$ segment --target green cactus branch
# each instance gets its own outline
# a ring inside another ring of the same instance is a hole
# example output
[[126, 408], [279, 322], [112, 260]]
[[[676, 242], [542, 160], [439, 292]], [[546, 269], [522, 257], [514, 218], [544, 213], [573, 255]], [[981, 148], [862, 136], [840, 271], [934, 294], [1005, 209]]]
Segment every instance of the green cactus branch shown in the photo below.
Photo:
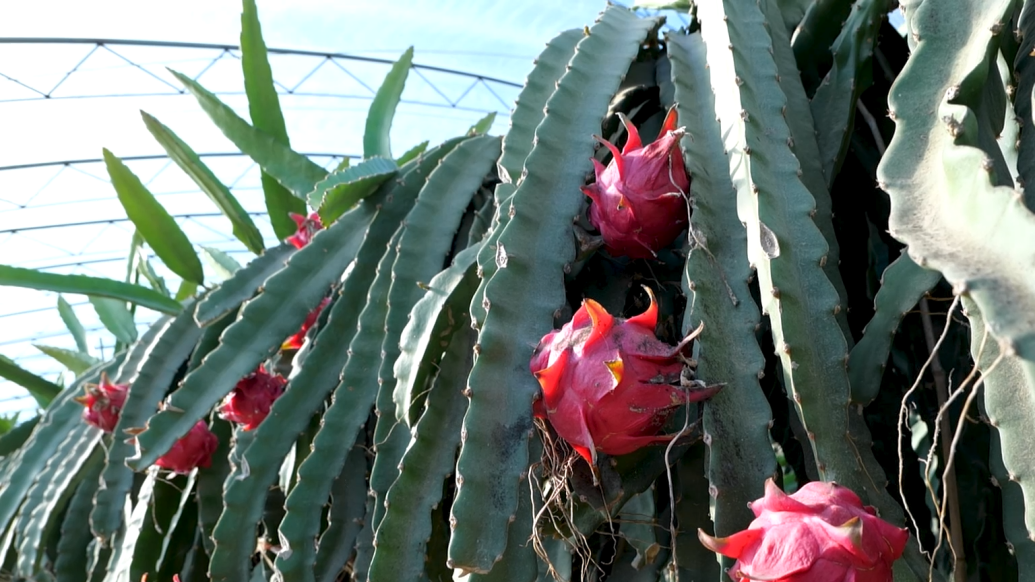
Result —
[[487, 313], [479, 335], [476, 361], [469, 380], [470, 407], [464, 421], [464, 435], [457, 467], [458, 492], [450, 513], [455, 525], [449, 548], [450, 566], [464, 571], [487, 573], [502, 556], [507, 544], [507, 526], [518, 507], [517, 490], [529, 463], [526, 440], [532, 429], [531, 412], [532, 398], [539, 390], [535, 377], [514, 374], [516, 369], [527, 368], [533, 347], [543, 335], [553, 329], [553, 314], [564, 305], [563, 267], [576, 258], [570, 222], [583, 203], [579, 189], [589, 168], [593, 145], [592, 137], [626, 69], [635, 57], [640, 44], [656, 22], [638, 19], [625, 9], [609, 7], [576, 47], [575, 55], [545, 107], [546, 115], [536, 130], [535, 145], [524, 164], [529, 170], [513, 196], [514, 213], [497, 243], [496, 262], [500, 267], [486, 286], [484, 299]]
[[[714, 535], [725, 536], [745, 528], [753, 517], [746, 504], [762, 496], [764, 481], [776, 472], [776, 461], [770, 446], [769, 428], [772, 418], [769, 404], [758, 383], [766, 364], [754, 334], [761, 317], [748, 285], [752, 275], [745, 252], [748, 237], [737, 214], [737, 201], [719, 123], [707, 113], [713, 110], [715, 100], [708, 75], [708, 50], [699, 34], [669, 36], [669, 49], [681, 123], [688, 129], [682, 140], [688, 172], [694, 177], [690, 236], [693, 244], [685, 268], [686, 295], [691, 299], [682, 325], [685, 334], [704, 323], [697, 373], [706, 382], [723, 382], [727, 386], [705, 405], [703, 430], [709, 451], [708, 480], [714, 491]], [[685, 497], [694, 495], [684, 490]]]

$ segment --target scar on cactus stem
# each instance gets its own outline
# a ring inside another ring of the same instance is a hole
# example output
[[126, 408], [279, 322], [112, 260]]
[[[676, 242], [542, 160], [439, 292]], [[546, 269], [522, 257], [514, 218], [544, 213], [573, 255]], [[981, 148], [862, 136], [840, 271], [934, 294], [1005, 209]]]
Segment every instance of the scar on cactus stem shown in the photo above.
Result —
[[615, 256], [627, 256], [631, 258], [653, 258], [659, 250], [671, 244], [688, 223], [687, 193], [691, 186], [678, 142], [686, 130], [676, 127], [677, 119], [676, 109], [672, 107], [665, 118], [660, 137], [647, 146], [643, 146], [637, 129], [624, 114], [618, 113], [628, 133], [628, 140], [620, 152], [615, 145], [598, 136], [593, 136], [611, 151], [613, 158], [606, 167], [597, 160], [592, 158], [595, 170], [595, 183], [582, 187], [582, 191], [593, 201], [589, 209], [589, 220], [600, 232], [608, 252]]
[[297, 230], [295, 234], [284, 240], [299, 249], [307, 245], [315, 233], [324, 228], [318, 213], [312, 213], [307, 217], [294, 213], [289, 213], [289, 217], [297, 224]]
[[298, 332], [286, 339], [281, 346], [281, 350], [288, 350], [301, 348], [307, 332], [315, 323], [321, 312], [330, 302], [330, 298], [328, 297], [322, 300], [307, 316]]
[[168, 469], [178, 474], [187, 474], [197, 467], [208, 468], [211, 464], [211, 456], [218, 447], [218, 438], [208, 427], [204, 421], [198, 421], [185, 436], [179, 439], [166, 454], [162, 456], [155, 462], [156, 466]]
[[654, 335], [658, 317], [658, 306], [652, 290], [644, 286], [651, 299], [647, 311], [628, 319], [614, 318], [596, 301], [587, 298], [569, 323], [543, 337], [533, 354], [530, 368], [542, 387], [542, 398], [533, 404], [535, 417], [547, 419], [558, 435], [572, 446], [577, 453], [595, 469], [598, 451], [611, 455], [624, 455], [648, 445], [670, 441], [674, 435], [656, 435], [672, 413], [681, 405], [703, 400], [715, 394], [722, 386], [707, 386], [695, 380], [684, 385], [682, 374], [685, 361], [684, 353], [701, 328], [692, 333], [675, 346], [663, 343]]
[[233, 390], [228, 394], [219, 408], [219, 414], [223, 419], [240, 424], [245, 431], [253, 430], [267, 417], [274, 401], [283, 394], [287, 381], [279, 374], [271, 375], [260, 365], [256, 370], [238, 381]]
[[823, 581], [828, 582], [890, 582], [892, 578], [892, 563], [901, 556], [909, 536], [908, 530], [896, 527], [878, 517], [873, 507], [865, 506], [853, 491], [836, 483], [810, 482], [793, 495], [786, 495], [771, 478], [766, 481], [764, 498], [749, 504], [756, 517], [747, 529], [724, 538], [713, 538], [699, 529], [699, 539], [708, 549], [737, 560], [729, 574], [732, 579], [747, 582], [758, 580], [789, 582]]
[[110, 382], [106, 374], [102, 372], [100, 384], [89, 384], [85, 386], [85, 394], [74, 398], [75, 401], [85, 406], [82, 416], [85, 422], [108, 433], [113, 432], [119, 419], [120, 414], [125, 402], [129, 388], [129, 384], [114, 384]]

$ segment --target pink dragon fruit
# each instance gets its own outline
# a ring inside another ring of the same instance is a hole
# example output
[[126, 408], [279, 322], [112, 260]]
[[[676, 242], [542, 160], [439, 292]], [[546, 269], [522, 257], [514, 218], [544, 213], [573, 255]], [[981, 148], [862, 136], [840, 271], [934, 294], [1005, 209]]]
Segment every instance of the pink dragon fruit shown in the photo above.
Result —
[[178, 474], [187, 474], [197, 467], [208, 468], [211, 464], [211, 456], [218, 447], [218, 438], [208, 427], [204, 421], [198, 421], [185, 436], [179, 439], [166, 454], [160, 457], [155, 463], [158, 467], [168, 469]]
[[219, 413], [222, 418], [229, 421], [242, 424], [245, 431], [253, 430], [266, 418], [274, 401], [284, 392], [286, 381], [281, 375], [269, 375], [260, 364], [256, 371], [241, 379], [227, 396], [219, 409]]
[[289, 213], [289, 217], [297, 224], [297, 229], [296, 233], [284, 240], [297, 248], [301, 249], [309, 243], [316, 232], [324, 228], [318, 213], [312, 213], [307, 217], [294, 213]]
[[756, 517], [748, 529], [724, 538], [714, 538], [699, 530], [700, 541], [710, 550], [738, 560], [730, 571], [730, 577], [737, 581], [798, 582], [892, 582], [892, 563], [901, 556], [909, 536], [908, 530], [896, 527], [877, 517], [874, 508], [862, 505], [860, 498], [849, 489], [833, 483], [810, 482], [793, 495], [784, 494], [770, 478], [766, 483], [764, 497], [749, 505]]
[[323, 309], [330, 303], [330, 297], [323, 299], [307, 316], [298, 332], [297, 332], [284, 341], [281, 347], [282, 350], [297, 349], [302, 347], [305, 337], [308, 331], [315, 323]]
[[596, 182], [581, 189], [593, 202], [589, 209], [589, 220], [600, 232], [607, 250], [611, 255], [635, 258], [654, 258], [657, 251], [671, 244], [688, 223], [687, 194], [690, 184], [678, 142], [685, 130], [676, 127], [677, 117], [674, 107], [667, 115], [659, 138], [647, 146], [643, 147], [636, 127], [623, 114], [620, 119], [628, 131], [628, 139], [621, 152], [611, 143], [599, 137], [595, 137], [613, 153], [613, 159], [606, 168], [598, 160], [593, 159]]
[[85, 395], [76, 397], [75, 400], [86, 407], [82, 415], [85, 422], [108, 433], [113, 432], [116, 426], [130, 387], [128, 384], [112, 384], [103, 372], [100, 384], [90, 384], [85, 387]]
[[657, 323], [658, 309], [653, 293], [647, 288], [651, 302], [646, 312], [628, 319], [616, 319], [595, 301], [587, 298], [569, 323], [543, 337], [533, 354], [530, 367], [542, 387], [542, 398], [534, 403], [534, 414], [549, 421], [559, 435], [595, 468], [597, 450], [612, 456], [626, 454], [650, 444], [670, 441], [672, 435], [656, 435], [672, 412], [681, 405], [706, 399], [718, 391], [718, 387], [685, 389], [680, 386], [683, 367], [682, 353], [687, 347], [692, 336], [673, 347], [658, 340], [654, 332]]

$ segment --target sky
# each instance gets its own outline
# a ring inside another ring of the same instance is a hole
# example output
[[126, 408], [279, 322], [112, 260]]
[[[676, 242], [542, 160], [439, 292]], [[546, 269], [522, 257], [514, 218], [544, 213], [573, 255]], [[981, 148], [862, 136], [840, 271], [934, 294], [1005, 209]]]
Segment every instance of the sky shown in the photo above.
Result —
[[[123, 279], [133, 230], [115, 196], [102, 163], [52, 164], [64, 160], [98, 160], [104, 147], [122, 157], [158, 156], [164, 152], [141, 124], [140, 110], [153, 114], [193, 147], [250, 212], [264, 211], [258, 169], [219, 133], [190, 96], [178, 94], [179, 84], [165, 68], [171, 67], [195, 78], [247, 118], [238, 54], [220, 49], [49, 42], [44, 39], [95, 39], [237, 45], [240, 26], [240, 3], [233, 0], [183, 0], [175, 3], [131, 0], [0, 2], [0, 212], [0, 264]], [[394, 60], [409, 46], [415, 47], [415, 63], [489, 77], [498, 81], [427, 70], [412, 71], [391, 134], [396, 155], [427, 138], [434, 143], [461, 133], [488, 112], [498, 113], [492, 132], [500, 135], [508, 129], [508, 112], [524, 78], [547, 41], [562, 30], [590, 25], [606, 3], [599, 0], [530, 0], [509, 3], [448, 0], [401, 0], [385, 5], [351, 0], [256, 0], [265, 39], [268, 47]], [[270, 54], [271, 66], [282, 93], [281, 102], [293, 147], [324, 166], [335, 166], [342, 156], [359, 154], [366, 110], [389, 65], [320, 56]], [[62, 366], [40, 352], [33, 343], [71, 349], [76, 347], [55, 309], [56, 294], [0, 286], [0, 354], [49, 379], [61, 381]], [[252, 257], [229, 233], [229, 223], [181, 171], [164, 159], [135, 159], [126, 162], [177, 220], [195, 245], [220, 249], [244, 264]], [[65, 296], [87, 330], [92, 355], [108, 358], [114, 342], [85, 296]], [[21, 388], [0, 378], [0, 414], [34, 409], [34, 403]], [[174, 291], [178, 280], [155, 259], [154, 268]], [[255, 219], [269, 246], [277, 242], [267, 220]], [[143, 330], [157, 315], [139, 310], [136, 321]], [[222, 275], [206, 263], [207, 282], [217, 283]]]

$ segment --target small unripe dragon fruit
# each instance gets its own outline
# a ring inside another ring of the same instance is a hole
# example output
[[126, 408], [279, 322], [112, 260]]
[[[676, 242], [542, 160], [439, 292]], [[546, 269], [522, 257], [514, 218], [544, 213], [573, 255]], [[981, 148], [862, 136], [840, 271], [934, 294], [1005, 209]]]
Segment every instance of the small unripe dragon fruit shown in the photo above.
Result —
[[297, 349], [301, 348], [308, 330], [315, 324], [321, 312], [330, 302], [330, 297], [323, 299], [307, 316], [298, 332], [297, 332], [284, 341], [281, 347], [282, 350]]
[[218, 438], [208, 427], [204, 421], [198, 421], [185, 436], [179, 439], [166, 454], [157, 459], [155, 465], [172, 471], [178, 474], [187, 474], [197, 467], [208, 468], [211, 464], [211, 456], [218, 447]]
[[284, 240], [294, 246], [299, 250], [308, 244], [315, 233], [324, 228], [318, 213], [312, 213], [308, 217], [294, 213], [289, 213], [289, 217], [297, 224], [297, 229], [296, 233]]
[[597, 450], [612, 456], [626, 454], [651, 444], [671, 441], [673, 435], [656, 435], [671, 414], [681, 405], [706, 399], [718, 391], [719, 387], [681, 386], [681, 376], [684, 365], [683, 352], [689, 345], [692, 335], [674, 347], [659, 341], [654, 333], [659, 311], [653, 294], [648, 288], [651, 303], [645, 312], [628, 319], [615, 319], [596, 301], [587, 298], [569, 323], [543, 337], [533, 354], [530, 367], [542, 387], [542, 398], [534, 403], [534, 414], [549, 421], [559, 435], [595, 468]]
[[243, 425], [243, 430], [250, 431], [257, 427], [267, 416], [274, 401], [282, 395], [287, 381], [281, 375], [269, 375], [260, 364], [256, 371], [241, 379], [227, 396], [218, 410], [223, 419]]
[[589, 220], [600, 232], [607, 250], [611, 255], [635, 258], [653, 258], [659, 250], [671, 244], [688, 223], [687, 193], [691, 185], [678, 143], [685, 130], [676, 127], [676, 110], [672, 109], [667, 115], [659, 138], [647, 146], [642, 145], [637, 129], [625, 115], [619, 115], [628, 133], [628, 139], [621, 152], [609, 141], [595, 137], [613, 153], [613, 159], [606, 167], [594, 158], [596, 182], [581, 189], [593, 202], [589, 209]]
[[876, 516], [874, 508], [864, 505], [852, 490], [834, 483], [810, 482], [793, 495], [784, 494], [770, 478], [766, 483], [764, 498], [749, 504], [756, 517], [747, 529], [724, 538], [714, 538], [699, 530], [699, 539], [710, 550], [738, 560], [729, 572], [731, 579], [743, 582], [760, 581], [779, 582], [892, 582], [892, 563], [901, 556], [909, 536], [908, 530], [896, 527]]
[[100, 384], [85, 386], [85, 395], [74, 398], [75, 400], [86, 407], [82, 415], [85, 422], [108, 433], [113, 432], [116, 426], [127, 396], [129, 388], [129, 384], [112, 384], [106, 375], [102, 373]]

